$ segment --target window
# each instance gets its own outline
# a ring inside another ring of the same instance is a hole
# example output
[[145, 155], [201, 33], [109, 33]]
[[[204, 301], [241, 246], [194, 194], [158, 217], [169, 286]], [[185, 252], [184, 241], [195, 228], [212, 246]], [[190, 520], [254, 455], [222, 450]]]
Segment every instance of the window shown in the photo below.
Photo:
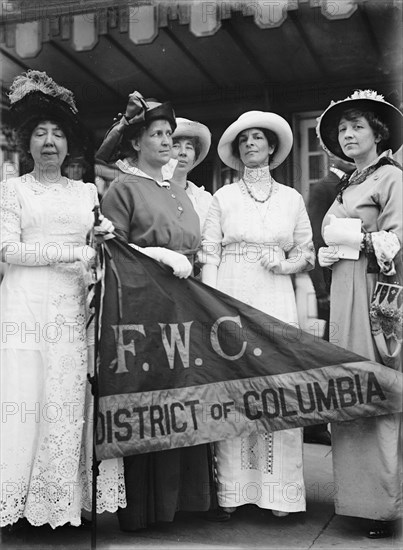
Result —
[[309, 112], [295, 115], [293, 121], [294, 144], [293, 153], [294, 179], [295, 187], [302, 195], [306, 204], [309, 199], [309, 193], [311, 185], [326, 175], [329, 167], [328, 156], [322, 148], [316, 135], [316, 119], [322, 112]]

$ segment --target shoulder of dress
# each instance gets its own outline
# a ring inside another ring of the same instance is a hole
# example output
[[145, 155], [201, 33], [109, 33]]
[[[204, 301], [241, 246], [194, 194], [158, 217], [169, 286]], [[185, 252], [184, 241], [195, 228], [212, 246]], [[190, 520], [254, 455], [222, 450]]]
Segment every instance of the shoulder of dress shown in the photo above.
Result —
[[279, 191], [284, 194], [291, 197], [298, 198], [302, 197], [301, 193], [296, 189], [287, 185], [276, 182], [278, 187]]
[[97, 192], [97, 188], [96, 188], [95, 184], [94, 184], [90, 182], [85, 182], [82, 180], [76, 180], [68, 179], [69, 183], [73, 188], [79, 192], [83, 191], [81, 192], [87, 193], [92, 195]]
[[240, 189], [238, 181], [233, 183], [229, 184], [223, 186], [217, 190], [213, 195], [219, 197], [224, 196], [231, 195], [233, 194], [235, 190]]
[[197, 196], [206, 200], [211, 200], [212, 198], [212, 194], [203, 187], [205, 186], [200, 186], [200, 187], [194, 184], [193, 185], [192, 189], [197, 195]]
[[7, 178], [3, 180], [1, 180], [0, 185], [4, 186], [2, 187], [10, 186], [8, 187], [13, 187], [19, 183], [21, 182], [21, 176], [17, 177], [11, 178]]
[[147, 179], [140, 176], [132, 174], [124, 173], [120, 173], [111, 183], [108, 190], [112, 188], [113, 189], [118, 188], [122, 189], [126, 189], [133, 188], [135, 184]]
[[372, 173], [370, 177], [375, 178], [378, 174], [378, 177], [382, 177], [390, 175], [394, 176], [398, 176], [402, 181], [403, 177], [403, 173], [401, 168], [395, 165], [391, 164], [387, 164], [380, 166], [376, 171]]
[[17, 177], [13, 177], [2, 180], [0, 183], [1, 192], [3, 197], [18, 194], [19, 194], [21, 189], [22, 191], [24, 187], [23, 176], [19, 176]]
[[22, 183], [24, 176], [16, 176], [14, 177], [10, 177], [5, 179], [0, 182], [2, 184], [0, 185], [5, 185], [14, 186], [19, 184]]

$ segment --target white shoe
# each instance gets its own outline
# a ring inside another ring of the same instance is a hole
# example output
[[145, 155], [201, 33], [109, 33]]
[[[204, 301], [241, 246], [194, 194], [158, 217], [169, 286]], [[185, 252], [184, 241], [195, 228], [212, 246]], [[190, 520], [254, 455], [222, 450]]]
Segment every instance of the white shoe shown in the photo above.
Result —
[[290, 514], [287, 512], [276, 510], [272, 510], [273, 515], [277, 517], [284, 517]]

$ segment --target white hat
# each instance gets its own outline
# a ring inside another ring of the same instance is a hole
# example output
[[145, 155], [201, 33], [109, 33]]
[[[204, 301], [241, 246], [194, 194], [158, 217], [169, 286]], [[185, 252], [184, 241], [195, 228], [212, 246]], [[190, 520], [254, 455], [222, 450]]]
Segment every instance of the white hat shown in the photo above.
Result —
[[348, 162], [352, 162], [351, 158], [344, 154], [338, 142], [337, 127], [344, 111], [351, 109], [357, 109], [365, 112], [372, 111], [380, 117], [383, 122], [387, 125], [390, 132], [390, 136], [384, 145], [386, 149], [391, 149], [394, 154], [402, 144], [402, 122], [403, 116], [400, 110], [390, 103], [385, 101], [383, 96], [372, 90], [356, 90], [352, 95], [342, 100], [331, 103], [317, 120], [316, 132], [323, 149]]
[[276, 134], [278, 141], [278, 146], [270, 163], [271, 168], [279, 166], [287, 157], [291, 150], [293, 142], [293, 135], [290, 127], [287, 121], [280, 116], [272, 112], [254, 111], [249, 111], [244, 113], [233, 123], [225, 130], [218, 144], [218, 153], [222, 161], [229, 167], [239, 170], [243, 165], [240, 159], [233, 154], [232, 144], [241, 131], [252, 128], [260, 128], [267, 129]]
[[200, 145], [200, 151], [198, 156], [196, 159], [192, 169], [194, 168], [204, 160], [208, 153], [211, 143], [211, 134], [208, 127], [196, 121], [193, 121], [185, 118], [177, 117], [176, 122], [177, 126], [175, 131], [172, 136], [173, 139], [178, 138], [198, 138]]

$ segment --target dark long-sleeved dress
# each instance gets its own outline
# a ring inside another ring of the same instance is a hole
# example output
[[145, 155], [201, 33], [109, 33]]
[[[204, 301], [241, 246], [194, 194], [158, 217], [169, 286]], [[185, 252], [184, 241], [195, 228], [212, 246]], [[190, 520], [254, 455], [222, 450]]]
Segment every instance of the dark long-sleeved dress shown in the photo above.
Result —
[[[195, 446], [126, 457], [124, 461], [127, 499], [127, 508], [119, 510], [118, 515], [121, 529], [134, 531], [160, 521], [168, 522], [173, 520], [176, 511], [207, 511], [210, 505], [210, 471], [207, 445]], [[164, 247], [190, 256], [198, 249], [200, 241], [200, 228], [199, 219], [184, 189], [173, 183], [165, 187], [150, 178], [132, 174], [121, 174], [111, 185], [102, 202], [102, 212], [114, 223], [116, 232], [126, 241], [142, 247]]]

